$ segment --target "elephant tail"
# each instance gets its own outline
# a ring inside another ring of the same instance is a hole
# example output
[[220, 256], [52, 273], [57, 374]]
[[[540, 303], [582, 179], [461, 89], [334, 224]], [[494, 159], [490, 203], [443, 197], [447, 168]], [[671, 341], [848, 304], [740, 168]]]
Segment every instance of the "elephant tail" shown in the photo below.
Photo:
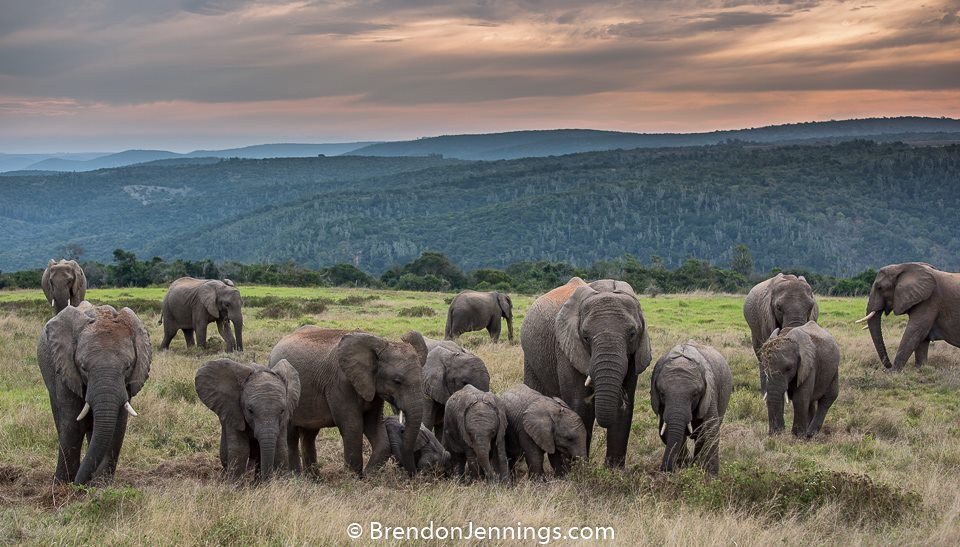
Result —
[[162, 325], [163, 321], [163, 315], [161, 314], [158, 320], [157, 325]]
[[444, 338], [447, 340], [452, 340], [453, 338], [452, 332], [453, 328], [453, 305], [451, 304], [448, 309], [447, 318], [445, 327]]

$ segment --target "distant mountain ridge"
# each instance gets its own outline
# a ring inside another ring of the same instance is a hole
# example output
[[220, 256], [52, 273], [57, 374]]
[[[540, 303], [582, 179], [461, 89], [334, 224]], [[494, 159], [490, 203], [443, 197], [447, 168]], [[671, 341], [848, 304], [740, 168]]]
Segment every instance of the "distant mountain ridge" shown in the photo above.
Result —
[[332, 143], [318, 144], [285, 143], [265, 144], [220, 150], [198, 150], [184, 154], [161, 150], [129, 150], [113, 154], [43, 154], [33, 161], [25, 155], [0, 155], [0, 172], [19, 170], [44, 171], [88, 171], [156, 161], [189, 158], [233, 158], [256, 159], [350, 155], [390, 157], [439, 155], [449, 158], [467, 160], [498, 160], [556, 156], [576, 153], [622, 149], [682, 147], [713, 145], [731, 141], [743, 141], [764, 144], [800, 144], [831, 143], [860, 138], [884, 142], [901, 141], [924, 145], [947, 144], [960, 141], [960, 120], [948, 118], [916, 117], [895, 117], [807, 122], [698, 133], [639, 133], [581, 129], [534, 130], [481, 134], [446, 135], [405, 141]]

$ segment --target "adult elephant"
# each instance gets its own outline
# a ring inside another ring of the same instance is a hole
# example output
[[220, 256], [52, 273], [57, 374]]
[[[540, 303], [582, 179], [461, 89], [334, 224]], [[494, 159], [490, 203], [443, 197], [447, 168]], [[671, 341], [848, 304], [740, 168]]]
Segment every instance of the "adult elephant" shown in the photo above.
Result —
[[[39, 338], [37, 356], [42, 376], [48, 392], [59, 441], [55, 482], [87, 484], [95, 477], [109, 479], [115, 471], [124, 438], [128, 415], [137, 416], [129, 402], [141, 389], [148, 377], [151, 359], [151, 346], [147, 330], [134, 312], [128, 308], [117, 311], [111, 306], [94, 307], [85, 301], [78, 307], [67, 307], [46, 323]], [[86, 435], [89, 444], [85, 456], [80, 460], [81, 446]]]
[[445, 329], [445, 339], [452, 340], [467, 332], [486, 329], [494, 342], [498, 342], [502, 326], [501, 319], [506, 319], [508, 328], [508, 340], [513, 341], [513, 325], [512, 302], [508, 294], [497, 292], [480, 292], [467, 290], [460, 293], [451, 301], [448, 311]]
[[[885, 266], [878, 272], [872, 287], [866, 310], [867, 315], [857, 322], [866, 322], [879, 357], [884, 366], [895, 371], [900, 371], [912, 353], [915, 353], [916, 366], [921, 366], [926, 360], [930, 341], [943, 340], [952, 345], [960, 348], [960, 274], [944, 272], [926, 263], [903, 263]], [[909, 318], [893, 363], [889, 359], [885, 346], [881, 328], [881, 316], [891, 312], [897, 315], [907, 314]]]
[[651, 352], [648, 330], [636, 294], [628, 283], [607, 279], [587, 283], [575, 276], [566, 284], [539, 297], [528, 311], [521, 329], [521, 344], [524, 354], [524, 384], [549, 397], [559, 397], [579, 415], [587, 431], [587, 448], [589, 452], [594, 420], [607, 431], [606, 465], [613, 467], [623, 467], [633, 413], [637, 377], [651, 362]]
[[[182, 277], [173, 282], [165, 295], [162, 306], [161, 322], [164, 326], [164, 337], [159, 349], [166, 350], [178, 331], [182, 330], [188, 347], [194, 346], [194, 332], [196, 336], [196, 343], [201, 347], [206, 348], [207, 327], [210, 322], [216, 322], [219, 332], [225, 343], [227, 352], [243, 351], [243, 327], [242, 302], [239, 290], [228, 278], [222, 281]], [[236, 336], [235, 340], [230, 328], [232, 321]]]
[[[759, 364], [760, 358], [760, 349], [774, 330], [779, 329], [798, 327], [810, 321], [817, 321], [819, 312], [818, 306], [811, 287], [803, 276], [781, 273], [756, 285], [749, 292], [744, 302], [743, 315], [750, 328], [753, 348]], [[766, 392], [766, 377], [759, 373], [761, 394]]]
[[[301, 470], [300, 444], [304, 452], [303, 467], [310, 467], [317, 462], [315, 440], [321, 428], [337, 427], [341, 434], [346, 466], [358, 474], [377, 470], [385, 464], [390, 455], [390, 448], [382, 420], [384, 400], [403, 413], [405, 417], [401, 463], [410, 475], [416, 472], [415, 454], [424, 405], [422, 369], [427, 353], [422, 336], [414, 330], [404, 335], [401, 342], [393, 342], [372, 334], [304, 326], [279, 341], [270, 354], [271, 367], [285, 358], [297, 371], [301, 382], [301, 396], [288, 428], [288, 452], [291, 469]], [[372, 445], [372, 453], [364, 470], [362, 452], [364, 435]]]
[[50, 259], [41, 279], [41, 286], [46, 298], [58, 313], [69, 305], [76, 307], [84, 300], [87, 286], [85, 275], [79, 264], [73, 260], [66, 261], [62, 259], [58, 262]]

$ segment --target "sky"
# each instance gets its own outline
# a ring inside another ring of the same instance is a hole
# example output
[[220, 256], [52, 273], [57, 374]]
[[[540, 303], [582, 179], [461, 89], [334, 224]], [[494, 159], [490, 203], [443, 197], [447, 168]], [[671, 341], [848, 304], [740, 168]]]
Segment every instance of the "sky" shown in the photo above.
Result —
[[766, 0], [703, 0], [608, 2], [581, 0], [356, 0], [291, 2], [240, 0], [0, 0], [0, 152], [111, 151], [132, 148], [161, 148], [180, 152], [271, 142], [338, 142], [405, 139], [445, 134], [560, 128], [588, 128], [645, 132], [695, 132], [817, 120], [908, 115], [960, 117], [960, 0]]

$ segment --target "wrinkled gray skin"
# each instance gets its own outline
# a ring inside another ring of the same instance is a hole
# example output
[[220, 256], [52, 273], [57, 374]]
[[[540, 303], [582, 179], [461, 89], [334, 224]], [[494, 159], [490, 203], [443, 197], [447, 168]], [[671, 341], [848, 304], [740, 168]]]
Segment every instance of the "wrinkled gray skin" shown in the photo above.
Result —
[[466, 290], [454, 297], [448, 309], [447, 320], [445, 328], [445, 338], [449, 340], [456, 340], [462, 333], [486, 329], [494, 342], [498, 342], [501, 330], [501, 318], [506, 319], [508, 328], [508, 340], [513, 341], [513, 325], [512, 302], [508, 294], [496, 292], [479, 292]]
[[573, 461], [587, 458], [586, 430], [581, 419], [568, 405], [558, 398], [547, 397], [522, 384], [511, 388], [500, 396], [506, 409], [508, 424], [506, 435], [507, 456], [510, 470], [514, 471], [521, 456], [526, 460], [530, 478], [544, 478], [544, 454], [548, 456], [556, 477], [564, 477]]
[[666, 447], [660, 469], [667, 472], [673, 471], [675, 467], [687, 463], [687, 436], [695, 439], [694, 458], [709, 474], [716, 475], [719, 471], [719, 453], [720, 429], [732, 390], [732, 375], [727, 362], [722, 355], [713, 348], [693, 341], [688, 341], [673, 348], [657, 361], [651, 379], [651, 405], [654, 412], [659, 418], [658, 430]]
[[767, 405], [769, 433], [772, 435], [784, 431], [784, 395], [788, 395], [793, 405], [794, 413], [792, 432], [795, 436], [812, 437], [820, 430], [827, 412], [839, 395], [839, 375], [840, 349], [832, 335], [815, 322], [811, 321], [799, 327], [775, 331], [761, 349], [761, 372], [767, 376], [767, 391], [764, 396]]
[[495, 394], [481, 391], [469, 384], [451, 396], [446, 403], [443, 433], [443, 445], [451, 454], [450, 467], [453, 473], [470, 481], [474, 478], [484, 477], [488, 482], [509, 482], [509, 470], [506, 453], [505, 437], [507, 419], [503, 402]]
[[[413, 330], [405, 334], [398, 343], [367, 333], [304, 326], [279, 341], [270, 354], [271, 366], [285, 358], [299, 373], [301, 384], [301, 397], [288, 430], [288, 455], [291, 469], [296, 471], [313, 466], [317, 460], [315, 441], [321, 428], [337, 427], [342, 438], [346, 466], [358, 474], [368, 473], [382, 468], [391, 453], [383, 423], [383, 402], [388, 402], [404, 414], [408, 428], [404, 433], [400, 462], [410, 475], [416, 473], [415, 454], [419, 427], [422, 421], [423, 407], [422, 369], [427, 352], [422, 336]], [[362, 452], [364, 435], [372, 445], [372, 453], [364, 470]], [[302, 446], [303, 460], [301, 465], [300, 452]]]
[[[434, 473], [442, 473], [447, 471], [450, 464], [450, 454], [443, 446], [433, 433], [421, 425], [417, 439], [414, 456], [418, 472], [427, 474]], [[392, 458], [399, 463], [402, 457], [402, 444], [405, 427], [396, 416], [391, 416], [384, 419], [384, 424], [390, 447]]]
[[[800, 326], [809, 321], [816, 321], [818, 317], [818, 306], [811, 288], [803, 276], [798, 277], [794, 275], [781, 273], [754, 286], [748, 294], [744, 302], [743, 314], [750, 328], [753, 347], [759, 363], [759, 349], [774, 330]], [[760, 393], [766, 392], [765, 378], [760, 374]]]
[[46, 298], [58, 313], [69, 305], [76, 307], [84, 300], [86, 289], [86, 279], [83, 271], [79, 264], [73, 260], [68, 261], [63, 259], [58, 262], [51, 259], [43, 273], [41, 281], [41, 286]]
[[467, 385], [472, 385], [483, 391], [490, 391], [490, 380], [488, 371], [482, 360], [471, 352], [451, 341], [442, 341], [427, 345], [429, 352], [423, 371], [423, 388], [425, 396], [423, 422], [427, 428], [432, 428], [438, 438], [442, 438], [444, 406], [451, 395]]
[[[868, 315], [867, 325], [880, 360], [887, 369], [900, 372], [913, 352], [918, 368], [926, 361], [930, 342], [936, 340], [944, 340], [953, 346], [960, 347], [960, 274], [944, 272], [924, 263], [906, 263], [886, 266], [879, 271], [873, 284], [866, 311]], [[881, 327], [881, 316], [892, 312], [897, 316], [906, 313], [909, 318], [893, 363], [889, 360], [883, 338]]]
[[297, 405], [300, 394], [299, 374], [285, 359], [269, 368], [256, 364], [242, 364], [229, 359], [218, 359], [205, 363], [195, 374], [195, 387], [201, 401], [218, 416], [221, 426], [220, 459], [227, 476], [238, 481], [249, 467], [254, 467], [262, 481], [268, 480], [287, 465], [286, 439], [288, 422]]
[[[228, 352], [243, 351], [243, 328], [242, 301], [239, 291], [230, 280], [208, 280], [183, 277], [173, 282], [163, 300], [161, 322], [164, 326], [164, 337], [159, 349], [166, 350], [178, 331], [182, 329], [187, 347], [194, 346], [194, 332], [196, 335], [196, 343], [201, 347], [206, 348], [207, 327], [210, 322], [215, 322]], [[236, 336], [235, 340], [230, 327], [232, 321]]]
[[587, 432], [587, 449], [589, 453], [594, 419], [607, 430], [606, 464], [611, 467], [623, 467], [633, 414], [637, 377], [649, 365], [651, 358], [650, 341], [642, 311], [632, 287], [623, 281], [601, 280], [588, 284], [578, 277], [574, 277], [565, 285], [555, 289], [538, 298], [528, 311], [521, 329], [521, 343], [524, 354], [524, 384], [549, 397], [559, 397], [581, 417]]
[[[115, 472], [127, 425], [128, 411], [125, 407], [142, 388], [148, 376], [151, 359], [151, 347], [147, 330], [133, 311], [128, 308], [117, 311], [109, 306], [94, 307], [85, 301], [78, 307], [68, 306], [46, 323], [39, 338], [37, 356], [42, 376], [48, 392], [59, 441], [55, 481], [60, 483], [73, 482], [85, 485], [95, 478], [109, 480]], [[85, 435], [88, 441], [87, 453], [80, 459], [81, 448]], [[88, 402], [90, 406], [86, 415], [80, 418]]]

